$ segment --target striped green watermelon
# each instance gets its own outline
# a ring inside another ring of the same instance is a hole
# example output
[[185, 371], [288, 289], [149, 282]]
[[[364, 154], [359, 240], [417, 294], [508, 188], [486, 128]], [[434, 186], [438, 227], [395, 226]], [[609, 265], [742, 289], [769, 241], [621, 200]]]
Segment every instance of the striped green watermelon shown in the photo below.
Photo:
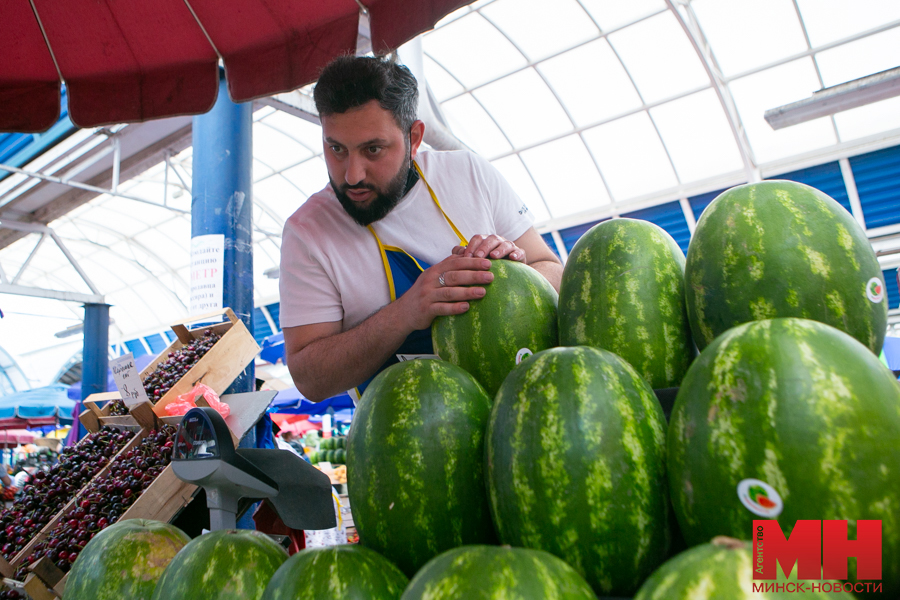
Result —
[[186, 545], [169, 564], [159, 581], [151, 599], [155, 600], [259, 600], [271, 578], [288, 557], [287, 552], [268, 535], [253, 530], [220, 530], [199, 536]]
[[81, 551], [68, 576], [65, 592], [65, 600], [150, 600], [159, 578], [171, 560], [191, 540], [184, 532], [174, 526], [156, 521], [140, 519], [118, 521], [97, 534]]
[[666, 557], [670, 542], [668, 494], [665, 467], [665, 416], [651, 388], [630, 365], [610, 352], [582, 346], [546, 350], [525, 361], [510, 374], [495, 399], [487, 432], [487, 475], [491, 512], [502, 543], [548, 551], [566, 561], [587, 580], [599, 595], [630, 595]]
[[544, 277], [531, 267], [511, 260], [495, 260], [490, 263], [494, 278], [482, 299], [471, 302], [469, 310], [461, 315], [442, 316], [435, 319], [432, 325], [433, 350], [443, 359], [468, 371], [479, 381], [491, 397], [495, 395], [506, 376], [522, 359], [541, 350], [556, 346], [558, 342], [557, 308], [558, 294]]
[[359, 545], [345, 545], [305, 550], [296, 554], [281, 566], [269, 583], [261, 600], [399, 600], [409, 580], [395, 565], [377, 553]]
[[677, 387], [686, 372], [694, 353], [684, 299], [684, 254], [671, 236], [655, 224], [646, 221], [630, 219], [612, 219], [594, 226], [579, 239], [569, 256], [562, 279], [559, 308], [559, 332], [561, 346], [586, 345], [613, 352], [631, 364], [653, 388]]
[[590, 587], [579, 574], [563, 561], [548, 553], [531, 549], [476, 545], [457, 548], [444, 553], [434, 559], [418, 572], [402, 596], [402, 600], [495, 600], [499, 599], [520, 600], [596, 600]]
[[752, 544], [725, 537], [716, 537], [712, 542], [700, 545], [679, 554], [665, 563], [641, 587], [634, 600], [733, 600], [788, 600], [799, 597], [808, 600], [853, 600], [853, 594], [842, 592], [834, 593], [811, 589], [812, 581], [799, 582], [805, 588], [800, 596], [797, 592], [777, 591], [754, 594], [752, 585], [798, 583], [796, 569], [788, 579], [779, 567], [779, 579], [772, 581], [753, 581]]
[[865, 233], [849, 213], [824, 193], [805, 185], [788, 181], [766, 181], [732, 188], [718, 196], [702, 214], [687, 253], [685, 276], [688, 313], [695, 342], [701, 350], [727, 329], [746, 322], [779, 317], [799, 317], [823, 322], [846, 332], [878, 354], [883, 346], [888, 312], [883, 274]]
[[409, 576], [437, 554], [460, 545], [492, 542], [494, 537], [486, 495], [483, 470], [484, 434], [490, 412], [491, 400], [473, 377], [458, 367], [439, 360], [415, 360], [397, 363], [380, 373], [367, 388], [354, 415], [347, 443], [347, 483], [354, 520], [362, 544], [382, 554]]
[[849, 519], [851, 539], [855, 539], [855, 522], [859, 519], [883, 520], [883, 577], [886, 597], [900, 596], [900, 388], [891, 372], [866, 348], [844, 332], [814, 321], [789, 318], [753, 322], [729, 330], [704, 350], [690, 368], [680, 388], [671, 417], [668, 434], [668, 463], [672, 500], [678, 521], [688, 545], [696, 545], [719, 535], [749, 538], [754, 519], [776, 518], [787, 536], [798, 520]]

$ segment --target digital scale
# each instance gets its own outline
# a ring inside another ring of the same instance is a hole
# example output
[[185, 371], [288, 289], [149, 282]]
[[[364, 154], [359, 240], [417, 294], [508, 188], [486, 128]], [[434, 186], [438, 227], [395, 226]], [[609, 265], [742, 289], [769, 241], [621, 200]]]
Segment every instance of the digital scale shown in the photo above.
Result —
[[289, 450], [235, 448], [231, 432], [222, 416], [212, 408], [199, 407], [189, 410], [183, 417], [176, 434], [172, 461], [173, 473], [182, 480], [204, 488], [210, 516], [210, 530], [235, 529], [240, 499], [268, 499], [286, 526], [299, 530], [321, 530], [336, 527], [337, 523], [332, 496], [332, 488], [329, 477]]

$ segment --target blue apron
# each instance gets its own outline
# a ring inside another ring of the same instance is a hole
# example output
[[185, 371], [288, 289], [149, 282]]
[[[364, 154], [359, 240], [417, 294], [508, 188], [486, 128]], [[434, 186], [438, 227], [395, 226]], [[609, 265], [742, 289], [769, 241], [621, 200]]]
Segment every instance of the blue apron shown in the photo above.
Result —
[[[376, 240], [381, 256], [392, 302], [408, 291], [422, 272], [433, 265], [415, 257], [399, 247], [383, 245], [371, 224], [368, 228]], [[356, 403], [373, 378], [383, 370], [403, 360], [423, 355], [434, 355], [430, 327], [412, 332], [390, 358], [378, 369], [374, 375], [349, 393]], [[466, 246], [468, 242], [442, 208], [433, 190], [426, 180], [418, 164], [414, 160], [413, 165], [427, 188], [432, 199], [449, 225], [457, 236], [461, 245]]]

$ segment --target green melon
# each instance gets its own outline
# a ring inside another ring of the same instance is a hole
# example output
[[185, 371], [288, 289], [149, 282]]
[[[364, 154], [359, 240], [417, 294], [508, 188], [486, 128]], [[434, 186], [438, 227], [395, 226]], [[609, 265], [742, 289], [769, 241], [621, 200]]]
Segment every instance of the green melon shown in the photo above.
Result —
[[475, 377], [492, 398], [508, 374], [521, 360], [539, 351], [556, 346], [558, 342], [557, 308], [558, 294], [545, 278], [535, 270], [521, 263], [507, 260], [493, 260], [490, 267], [495, 279], [486, 288], [486, 294], [482, 299], [471, 302], [469, 310], [461, 315], [440, 316], [432, 323], [432, 336], [434, 351], [443, 359], [464, 369]]
[[[799, 582], [795, 570], [789, 579], [778, 567], [779, 578], [773, 581], [753, 580], [753, 566], [751, 543], [718, 536], [712, 542], [700, 545], [679, 554], [665, 563], [641, 587], [634, 600], [718, 600], [789, 600], [797, 597], [810, 600], [853, 600], [854, 596], [849, 593], [822, 592], [818, 587], [814, 592], [811, 588], [812, 583], [820, 584], [824, 582], [805, 581]], [[753, 593], [753, 585], [785, 584], [790, 582], [803, 586], [803, 592], [773, 591], [764, 593]], [[828, 590], [832, 589], [829, 581]]]
[[344, 449], [340, 449], [335, 451], [335, 460], [337, 464], [344, 464], [346, 460], [346, 454]]
[[327, 462], [335, 463], [336, 450], [328, 450], [326, 454], [327, 456], [326, 458]]
[[668, 431], [668, 466], [673, 506], [687, 544], [696, 545], [719, 535], [750, 538], [754, 519], [776, 518], [787, 536], [798, 520], [849, 519], [851, 539], [855, 539], [855, 522], [859, 519], [883, 520], [883, 576], [885, 591], [891, 598], [900, 595], [900, 425], [900, 389], [894, 376], [866, 347], [839, 330], [814, 321], [789, 318], [753, 322], [729, 330], [707, 347], [689, 369], [677, 396]]
[[444, 553], [432, 560], [417, 573], [402, 596], [402, 600], [495, 600], [499, 599], [522, 600], [595, 600], [595, 595], [583, 578], [562, 560], [546, 552], [521, 548], [482, 546], [461, 547]]
[[585, 345], [613, 352], [631, 364], [653, 388], [677, 387], [686, 372], [694, 353], [684, 299], [684, 254], [671, 236], [655, 224], [646, 221], [630, 219], [612, 219], [594, 226], [579, 239], [570, 254], [563, 273], [559, 304], [559, 343], [566, 346]]
[[305, 550], [296, 554], [281, 566], [269, 583], [261, 600], [398, 600], [410, 580], [392, 563], [374, 551], [357, 545], [338, 546]]
[[314, 465], [318, 463], [319, 461], [319, 453], [315, 451], [312, 451], [308, 456], [310, 463]]
[[253, 530], [221, 530], [199, 536], [186, 545], [169, 564], [159, 581], [152, 596], [152, 600], [260, 600], [268, 583], [277, 570], [288, 558], [286, 551], [268, 535]]
[[158, 580], [171, 560], [191, 540], [184, 532], [174, 526], [156, 521], [140, 519], [132, 519], [118, 522], [106, 528], [91, 539], [78, 556], [68, 576], [65, 592], [65, 600], [150, 600]]
[[548, 551], [566, 561], [589, 582], [598, 595], [624, 596], [633, 593], [648, 575], [665, 560], [670, 543], [669, 510], [665, 467], [665, 416], [651, 388], [630, 365], [610, 352], [587, 347], [567, 347], [541, 351], [515, 369], [503, 384], [495, 400], [487, 433], [486, 468], [492, 515], [502, 543]]
[[687, 308], [694, 339], [701, 350], [723, 332], [744, 322], [780, 317], [795, 317], [816, 320], [845, 331], [877, 354], [881, 350], [886, 330], [888, 308], [882, 271], [864, 231], [849, 213], [824, 193], [805, 185], [788, 181], [767, 181], [735, 187], [721, 194], [703, 211], [688, 249], [685, 272]]
[[476, 380], [462, 369], [444, 361], [432, 360], [412, 360], [393, 365], [379, 374], [367, 388], [356, 410], [347, 442], [348, 490], [355, 524], [362, 544], [382, 554], [409, 576], [439, 553], [461, 545], [492, 542], [494, 537], [486, 495], [483, 470], [484, 432], [490, 413], [491, 401]]

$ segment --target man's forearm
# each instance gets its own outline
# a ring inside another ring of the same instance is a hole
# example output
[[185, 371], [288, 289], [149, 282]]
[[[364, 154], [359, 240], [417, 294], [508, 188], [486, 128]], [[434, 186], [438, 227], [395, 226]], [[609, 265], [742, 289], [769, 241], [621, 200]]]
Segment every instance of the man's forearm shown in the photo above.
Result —
[[543, 275], [554, 288], [558, 292], [560, 288], [563, 266], [555, 261], [547, 260], [545, 261], [538, 261], [529, 265]]
[[345, 332], [314, 341], [298, 352], [288, 356], [289, 370], [300, 392], [309, 400], [320, 401], [357, 386], [377, 371], [401, 345], [409, 333], [400, 327], [394, 313], [399, 307], [393, 303], [386, 306], [355, 327]]

